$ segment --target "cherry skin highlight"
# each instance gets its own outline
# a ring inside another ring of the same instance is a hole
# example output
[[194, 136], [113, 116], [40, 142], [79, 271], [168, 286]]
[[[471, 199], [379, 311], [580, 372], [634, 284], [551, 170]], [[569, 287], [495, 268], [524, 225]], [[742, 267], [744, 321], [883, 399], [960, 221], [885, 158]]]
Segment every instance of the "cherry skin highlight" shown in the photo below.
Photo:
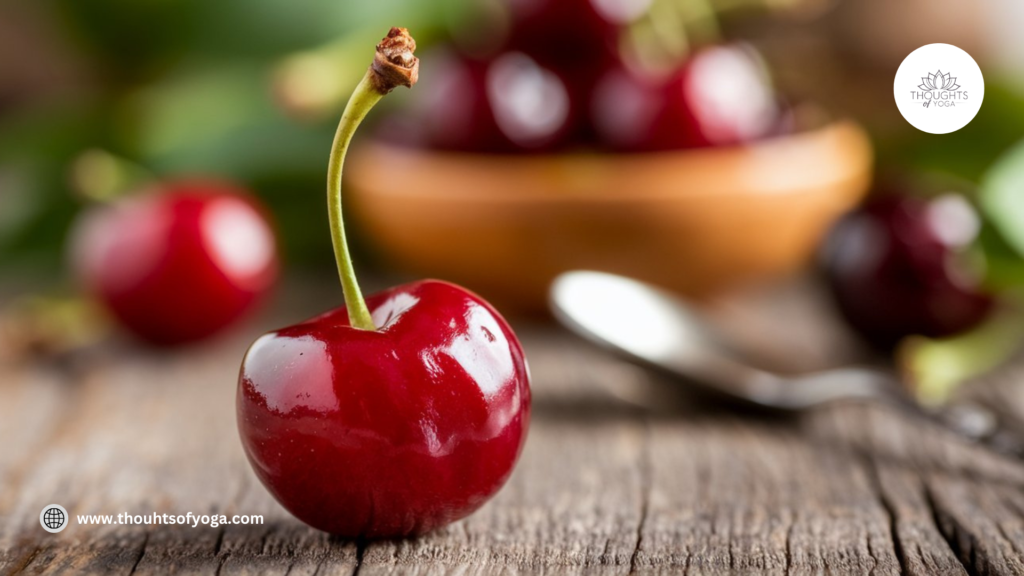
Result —
[[231, 184], [209, 180], [181, 180], [161, 183], [147, 191], [90, 209], [79, 221], [71, 236], [72, 262], [86, 290], [103, 304], [124, 328], [141, 339], [157, 345], [177, 345], [200, 340], [220, 332], [250, 312], [270, 290], [276, 278], [278, 267], [274, 234], [262, 207], [245, 191]]
[[423, 97], [418, 101], [420, 122], [424, 128], [426, 144], [438, 149], [495, 153], [537, 152], [554, 149], [566, 143], [572, 135], [581, 108], [571, 92], [565, 78], [522, 52], [505, 52], [486, 60], [476, 60], [454, 53], [435, 58], [431, 77], [423, 83]]
[[890, 349], [906, 336], [946, 337], [968, 330], [982, 321], [992, 309], [993, 299], [957, 261], [957, 243], [971, 239], [971, 214], [969, 206], [961, 201], [932, 201], [906, 196], [888, 196], [874, 200], [843, 218], [831, 231], [823, 248], [822, 262], [825, 275], [839, 309], [849, 324], [867, 340], [880, 349]]
[[667, 77], [648, 77], [621, 66], [608, 71], [598, 83], [591, 101], [591, 121], [602, 144], [614, 150], [632, 152], [743, 144], [776, 133], [783, 116], [763, 66], [751, 48], [739, 45], [724, 45], [708, 48], [696, 53], [682, 66]]
[[509, 477], [525, 440], [530, 412], [529, 372], [521, 347], [510, 327], [492, 307], [477, 296], [452, 284], [426, 280], [390, 289], [366, 299], [378, 330], [362, 330], [352, 327], [345, 307], [260, 337], [248, 350], [240, 374], [237, 401], [238, 426], [245, 451], [259, 479], [284, 507], [301, 520], [320, 530], [348, 537], [399, 537], [423, 533], [469, 515], [491, 497]]

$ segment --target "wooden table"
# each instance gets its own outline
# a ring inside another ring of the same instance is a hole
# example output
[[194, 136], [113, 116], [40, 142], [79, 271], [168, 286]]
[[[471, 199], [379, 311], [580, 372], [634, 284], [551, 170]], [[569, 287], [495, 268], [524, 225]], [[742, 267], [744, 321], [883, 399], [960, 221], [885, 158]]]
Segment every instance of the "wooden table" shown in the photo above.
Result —
[[[307, 528], [278, 506], [254, 477], [242, 453], [235, 429], [234, 400], [237, 366], [251, 333], [175, 353], [147, 352], [123, 343], [103, 348], [72, 364], [26, 363], [0, 370], [0, 573], [44, 572], [352, 574], [627, 573], [689, 573], [1024, 574], [1024, 466], [880, 406], [848, 405], [817, 410], [795, 420], [743, 414], [678, 395], [652, 409], [624, 400], [667, 385], [644, 371], [608, 357], [550, 327], [529, 326], [521, 331], [534, 372], [534, 418], [525, 452], [510, 482], [491, 503], [465, 520], [414, 541], [347, 542]], [[263, 526], [70, 526], [57, 536], [43, 532], [37, 519], [44, 504], [61, 503], [71, 514], [174, 513], [263, 514]], [[1024, 361], [985, 379], [974, 389], [1024, 416]], [[785, 303], [772, 309], [785, 316]]]

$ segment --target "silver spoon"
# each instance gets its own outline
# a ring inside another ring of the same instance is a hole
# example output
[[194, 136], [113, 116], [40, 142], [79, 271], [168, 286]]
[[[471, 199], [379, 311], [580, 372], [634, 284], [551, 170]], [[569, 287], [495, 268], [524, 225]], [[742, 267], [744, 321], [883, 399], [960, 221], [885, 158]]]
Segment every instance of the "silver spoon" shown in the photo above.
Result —
[[982, 441], [1003, 452], [1024, 454], [1024, 444], [1012, 431], [1003, 428], [994, 413], [982, 406], [960, 403], [934, 411], [926, 409], [909, 396], [894, 373], [874, 368], [852, 366], [792, 376], [779, 374], [757, 367], [696, 311], [676, 296], [633, 279], [601, 272], [573, 271], [556, 277], [550, 291], [550, 305], [555, 318], [573, 332], [596, 345], [617, 353], [638, 364], [657, 369], [679, 380], [729, 399], [777, 411], [798, 412], [826, 404], [844, 401], [880, 401], [936, 422], [973, 441]]

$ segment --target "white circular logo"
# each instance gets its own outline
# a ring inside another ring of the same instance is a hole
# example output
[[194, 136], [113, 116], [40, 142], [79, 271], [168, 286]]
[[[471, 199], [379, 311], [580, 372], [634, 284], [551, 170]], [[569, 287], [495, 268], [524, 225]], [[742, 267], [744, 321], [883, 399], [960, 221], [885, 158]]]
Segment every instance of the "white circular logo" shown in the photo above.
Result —
[[919, 130], [934, 134], [945, 134], [954, 132], [967, 125], [975, 116], [981, 107], [984, 96], [984, 80], [980, 69], [975, 61], [968, 53], [953, 45], [938, 43], [921, 46], [906, 57], [896, 73], [894, 84], [894, 96], [899, 111], [908, 122]]
[[69, 520], [68, 513], [62, 506], [55, 504], [51, 504], [44, 507], [40, 514], [40, 521], [41, 525], [47, 532], [54, 533], [60, 532], [67, 527]]

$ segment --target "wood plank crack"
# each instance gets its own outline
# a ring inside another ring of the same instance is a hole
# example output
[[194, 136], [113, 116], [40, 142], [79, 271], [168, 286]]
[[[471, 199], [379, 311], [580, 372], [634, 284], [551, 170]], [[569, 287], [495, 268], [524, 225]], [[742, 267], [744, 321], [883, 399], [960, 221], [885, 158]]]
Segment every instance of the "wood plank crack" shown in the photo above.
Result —
[[786, 531], [785, 542], [785, 560], [784, 573], [789, 575], [791, 568], [793, 565], [793, 555], [792, 546], [794, 529], [797, 523], [797, 517], [795, 512]]
[[149, 541], [149, 533], [147, 532], [144, 537], [137, 557], [135, 560], [129, 573], [130, 575], [136, 573], [140, 564], [144, 558]]
[[638, 460], [640, 491], [640, 497], [639, 518], [636, 530], [636, 544], [630, 558], [630, 574], [636, 573], [643, 542], [643, 534], [649, 509], [652, 485], [652, 466], [650, 440], [651, 430], [649, 422], [645, 421], [642, 429], [640, 451], [640, 456]]
[[355, 542], [356, 546], [356, 561], [352, 572], [352, 576], [357, 576], [363, 567], [364, 557], [366, 551], [369, 544], [366, 540], [359, 539]]
[[887, 496], [883, 487], [879, 469], [877, 465], [870, 456], [862, 451], [856, 451], [868, 475], [872, 487], [882, 507], [888, 515], [891, 541], [899, 563], [901, 573], [907, 574], [912, 572], [903, 545], [899, 536], [899, 513], [893, 501]]
[[957, 526], [954, 520], [937, 505], [933, 489], [925, 482], [923, 495], [936, 527], [960, 562], [969, 576], [977, 576], [981, 573], [976, 569], [977, 561], [974, 548], [969, 545], [969, 536], [963, 533]]

